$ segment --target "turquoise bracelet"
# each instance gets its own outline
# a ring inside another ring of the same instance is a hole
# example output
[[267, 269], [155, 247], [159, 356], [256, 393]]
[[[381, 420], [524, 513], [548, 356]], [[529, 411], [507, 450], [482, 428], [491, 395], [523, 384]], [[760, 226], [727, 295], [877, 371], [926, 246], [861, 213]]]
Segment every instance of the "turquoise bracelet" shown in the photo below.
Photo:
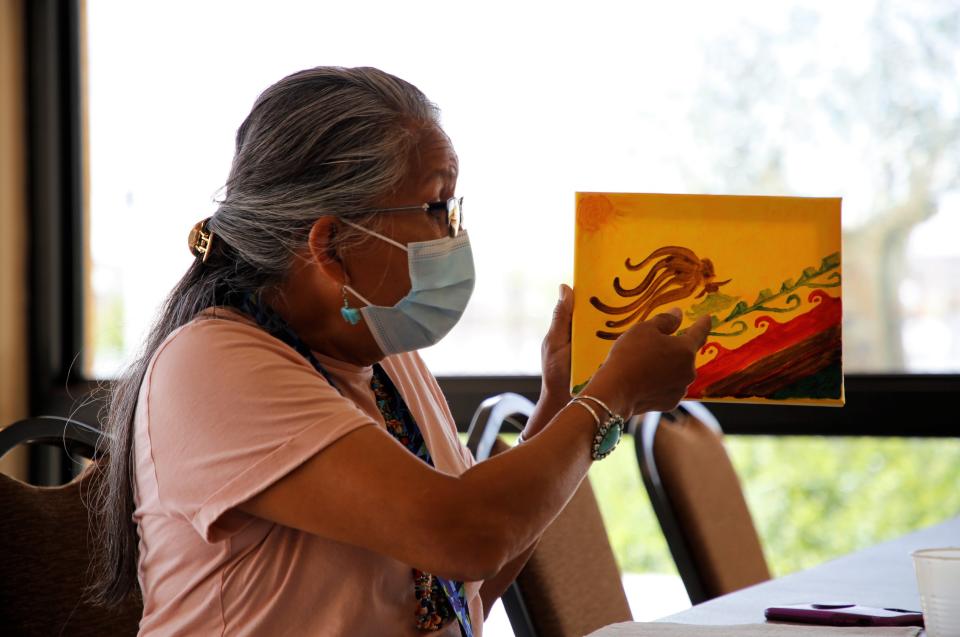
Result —
[[[625, 423], [624, 418], [610, 410], [605, 403], [592, 396], [581, 395], [574, 398], [569, 402], [578, 404], [588, 410], [595, 420], [597, 427], [597, 431], [593, 439], [591, 455], [594, 460], [602, 459], [609, 455], [617, 446], [621, 438]], [[596, 412], [585, 400], [589, 400], [597, 404], [607, 412], [608, 418], [603, 422]]]

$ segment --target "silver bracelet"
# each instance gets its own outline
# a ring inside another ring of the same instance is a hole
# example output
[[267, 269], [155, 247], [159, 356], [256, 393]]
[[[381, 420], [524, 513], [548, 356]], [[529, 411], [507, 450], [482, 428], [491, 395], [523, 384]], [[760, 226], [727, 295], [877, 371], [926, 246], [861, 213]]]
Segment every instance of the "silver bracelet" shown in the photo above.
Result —
[[599, 428], [601, 425], [601, 421], [597, 413], [591, 406], [584, 402], [580, 402], [582, 397], [579, 396], [574, 398], [570, 402], [570, 404], [575, 404], [579, 405], [587, 410], [591, 415], [594, 419], [597, 427]]
[[577, 398], [590, 400], [597, 404], [607, 412], [608, 416], [612, 417], [617, 416], [606, 404], [597, 398], [592, 396], [586, 395], [578, 395]]

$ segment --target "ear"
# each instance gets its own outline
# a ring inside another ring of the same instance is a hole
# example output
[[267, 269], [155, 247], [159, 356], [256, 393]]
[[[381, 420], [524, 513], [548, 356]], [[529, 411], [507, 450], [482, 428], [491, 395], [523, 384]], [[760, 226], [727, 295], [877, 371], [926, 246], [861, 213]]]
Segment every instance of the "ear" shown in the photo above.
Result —
[[343, 226], [334, 216], [326, 215], [318, 218], [311, 228], [308, 239], [308, 245], [313, 264], [321, 270], [329, 279], [342, 283], [345, 279], [344, 269], [338, 253], [338, 248], [340, 236], [343, 231]]

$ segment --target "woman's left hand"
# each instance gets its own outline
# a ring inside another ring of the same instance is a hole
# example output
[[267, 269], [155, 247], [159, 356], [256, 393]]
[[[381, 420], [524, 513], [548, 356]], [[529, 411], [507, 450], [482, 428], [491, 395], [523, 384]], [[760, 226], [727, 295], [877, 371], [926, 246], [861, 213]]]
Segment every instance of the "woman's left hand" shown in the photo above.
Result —
[[571, 326], [573, 306], [573, 290], [565, 284], [560, 285], [560, 297], [554, 309], [552, 321], [541, 347], [542, 381], [540, 397], [535, 410], [524, 429], [524, 438], [529, 439], [545, 426], [570, 399], [571, 359]]
[[542, 382], [541, 399], [545, 397], [550, 400], [557, 401], [562, 405], [567, 403], [570, 397], [571, 361], [571, 331], [573, 304], [573, 290], [565, 284], [560, 284], [560, 297], [554, 309], [552, 322], [541, 346], [542, 372]]

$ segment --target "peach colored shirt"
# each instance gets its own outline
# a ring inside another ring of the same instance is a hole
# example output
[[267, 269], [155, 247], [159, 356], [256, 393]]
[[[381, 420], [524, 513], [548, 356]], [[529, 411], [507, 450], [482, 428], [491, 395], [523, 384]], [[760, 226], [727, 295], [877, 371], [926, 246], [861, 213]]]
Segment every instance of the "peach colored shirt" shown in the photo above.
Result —
[[[136, 522], [140, 539], [138, 575], [145, 604], [140, 636], [181, 635], [423, 635], [413, 624], [415, 601], [410, 566], [375, 552], [265, 521], [237, 510], [237, 505], [258, 494], [343, 436], [363, 426], [385, 426], [369, 386], [372, 370], [317, 356], [343, 393], [339, 393], [299, 354], [236, 312], [220, 310], [200, 317], [171, 334], [154, 354], [141, 387], [134, 428]], [[458, 476], [474, 463], [471, 453], [460, 443], [450, 411], [435, 380], [416, 353], [389, 356], [381, 363], [416, 418], [438, 471]], [[483, 613], [478, 582], [466, 584], [474, 634], [481, 636]], [[457, 624], [449, 624], [439, 635], [459, 635]]]

